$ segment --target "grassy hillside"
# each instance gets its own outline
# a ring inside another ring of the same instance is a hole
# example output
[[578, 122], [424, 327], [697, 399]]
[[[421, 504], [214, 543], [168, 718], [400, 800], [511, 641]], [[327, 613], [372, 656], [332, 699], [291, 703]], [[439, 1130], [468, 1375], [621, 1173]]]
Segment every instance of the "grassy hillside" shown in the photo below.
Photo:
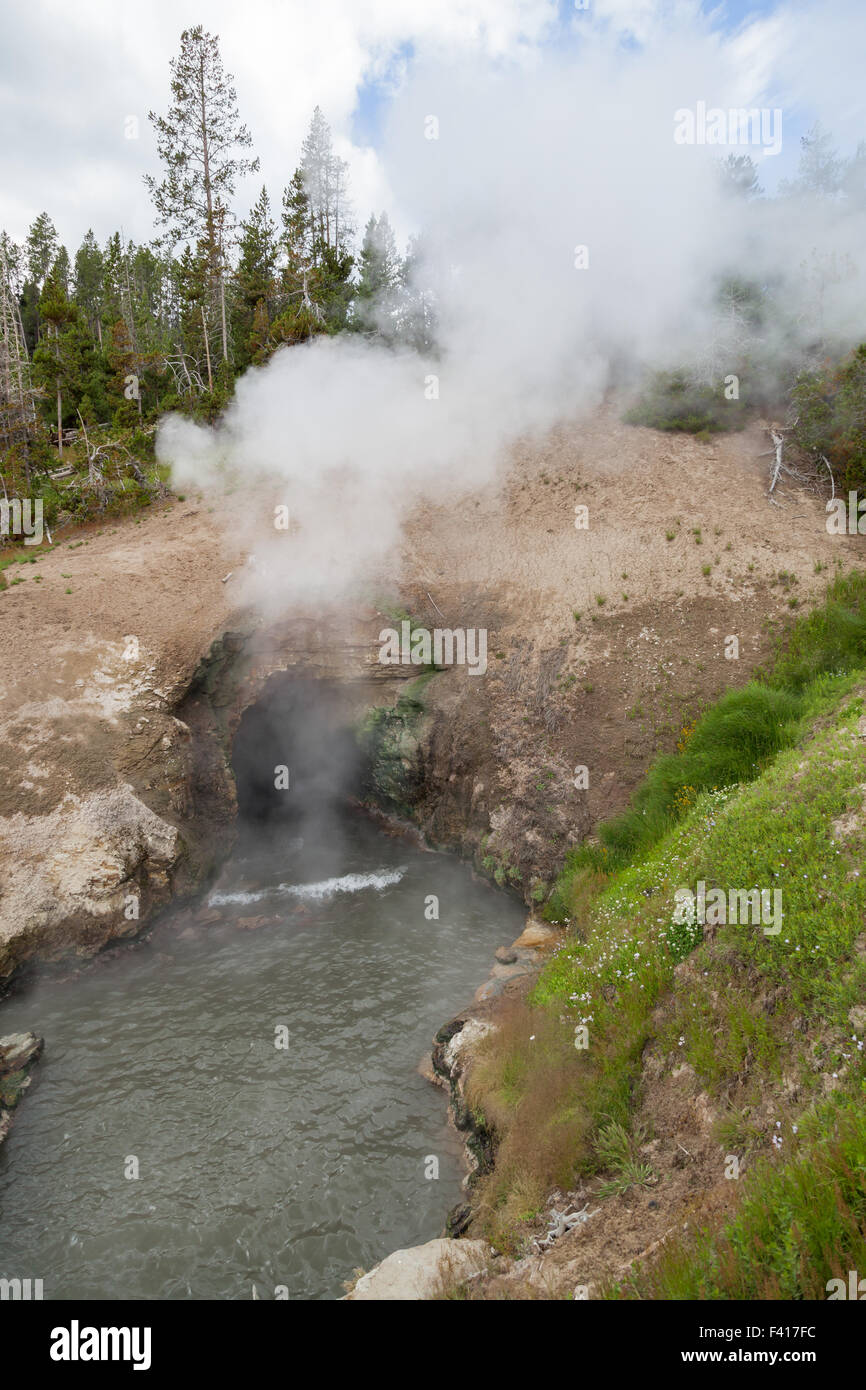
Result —
[[[607, 1290], [612, 1297], [700, 1298], [823, 1297], [827, 1279], [866, 1266], [866, 1071], [866, 944], [862, 852], [866, 821], [866, 581], [857, 574], [832, 584], [823, 607], [799, 622], [771, 672], [720, 701], [682, 736], [677, 752], [657, 760], [628, 812], [601, 828], [597, 843], [572, 853], [552, 896], [549, 912], [570, 925], [566, 943], [544, 970], [529, 1001], [517, 1003], [480, 1056], [471, 1077], [471, 1099], [500, 1139], [496, 1166], [479, 1186], [479, 1224], [499, 1247], [518, 1255], [550, 1189], [586, 1180], [601, 1201], [647, 1182], [662, 1182], [644, 1153], [654, 1125], [647, 1060], [652, 1053], [657, 1073], [692, 1072], [713, 1106], [719, 1182], [732, 1155], [740, 1173], [717, 1220], [664, 1244], [662, 1256]], [[781, 916], [776, 924], [700, 925], [677, 907], [676, 889], [713, 888], [781, 892]]]

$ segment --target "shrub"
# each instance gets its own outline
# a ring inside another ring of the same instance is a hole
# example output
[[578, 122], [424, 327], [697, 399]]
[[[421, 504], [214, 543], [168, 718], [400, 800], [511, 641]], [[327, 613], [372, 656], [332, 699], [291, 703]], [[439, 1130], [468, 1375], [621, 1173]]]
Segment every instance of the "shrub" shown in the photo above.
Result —
[[838, 487], [843, 491], [866, 491], [866, 344], [862, 344], [840, 363], [823, 365], [818, 371], [800, 373], [792, 392], [792, 400], [798, 416], [792, 435], [801, 448], [817, 461], [824, 454], [832, 466]]
[[738, 400], [726, 400], [722, 383], [710, 386], [693, 382], [684, 371], [657, 373], [651, 378], [641, 397], [625, 416], [626, 422], [671, 432], [685, 432], [702, 435], [743, 427], [746, 412], [744, 404]]

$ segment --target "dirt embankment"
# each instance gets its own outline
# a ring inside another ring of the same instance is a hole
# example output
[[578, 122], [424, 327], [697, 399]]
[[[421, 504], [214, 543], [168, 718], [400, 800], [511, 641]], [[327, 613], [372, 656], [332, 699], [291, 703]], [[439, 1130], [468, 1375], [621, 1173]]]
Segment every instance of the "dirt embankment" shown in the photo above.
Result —
[[182, 853], [178, 830], [188, 806], [191, 739], [172, 713], [177, 700], [214, 637], [232, 622], [231, 597], [221, 579], [237, 560], [205, 504], [173, 503], [142, 512], [140, 519], [106, 524], [66, 536], [35, 564], [7, 568], [5, 578], [21, 577], [0, 595], [0, 719], [3, 762], [0, 797], [0, 977], [34, 954], [53, 958], [70, 948], [93, 951], [115, 935], [136, 932], [152, 907], [171, 894], [170, 871]]
[[[772, 507], [766, 498], [765, 436], [757, 429], [708, 444], [624, 426], [613, 409], [531, 447], [517, 448], [504, 486], [415, 511], [406, 528], [404, 555], [393, 558], [393, 594], [426, 627], [486, 628], [489, 665], [483, 677], [455, 667], [426, 684], [422, 716], [398, 756], [413, 767], [413, 814], [431, 840], [473, 855], [485, 869], [532, 901], [541, 898], [567, 847], [627, 798], [656, 748], [669, 745], [702, 701], [745, 678], [770, 649], [769, 621], [782, 622], [824, 587], [815, 561], [851, 563], [853, 540], [827, 535], [820, 500], [791, 492]], [[201, 498], [164, 506], [63, 539], [35, 565], [5, 570], [23, 579], [0, 594], [2, 785], [0, 796], [0, 979], [29, 958], [93, 952], [115, 936], [136, 933], [153, 908], [200, 880], [230, 837], [234, 801], [225, 735], [272, 671], [294, 667], [333, 681], [358, 681], [359, 700], [393, 705], [410, 670], [377, 666], [378, 631], [391, 620], [361, 601], [350, 612], [293, 614], [268, 629], [246, 603], [245, 563], [227, 503]], [[738, 659], [727, 658], [731, 636], [738, 641]]]
[[430, 626], [487, 627], [489, 668], [483, 680], [458, 669], [433, 681], [425, 698], [435, 715], [425, 743], [423, 789], [416, 813], [429, 838], [475, 854], [485, 867], [531, 902], [540, 901], [568, 846], [626, 803], [656, 751], [674, 747], [684, 725], [728, 686], [740, 684], [771, 654], [777, 633], [822, 592], [836, 562], [849, 566], [857, 561], [857, 539], [827, 535], [822, 500], [791, 489], [768, 502], [767, 434], [759, 427], [704, 442], [625, 426], [612, 408], [577, 427], [559, 430], [541, 446], [518, 449], [505, 487], [417, 513], [410, 528], [404, 568], [407, 603], [417, 621]]

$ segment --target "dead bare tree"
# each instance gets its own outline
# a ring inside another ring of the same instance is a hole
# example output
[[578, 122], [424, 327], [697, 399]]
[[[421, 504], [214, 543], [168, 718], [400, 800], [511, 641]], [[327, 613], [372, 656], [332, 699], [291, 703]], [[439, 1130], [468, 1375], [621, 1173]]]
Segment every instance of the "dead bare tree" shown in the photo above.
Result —
[[800, 462], [794, 463], [785, 455], [786, 435], [796, 428], [796, 418], [790, 426], [783, 426], [773, 423], [767, 426], [773, 447], [768, 453], [774, 458], [767, 498], [778, 506], [773, 495], [782, 474], [790, 478], [801, 487], [820, 494], [823, 490], [821, 463], [825, 466], [830, 479], [831, 489], [831, 500], [835, 498], [835, 481], [832, 468], [825, 454], [816, 454], [805, 468]]
[[[27, 444], [34, 436], [37, 424], [35, 403], [38, 393], [31, 380], [30, 365], [17, 298], [13, 292], [4, 247], [0, 243], [0, 439], [7, 450], [17, 444]], [[25, 452], [25, 466], [28, 490], [30, 484], [29, 467]]]
[[183, 395], [204, 394], [206, 387], [198, 363], [193, 359], [188, 359], [187, 355], [180, 352], [173, 356], [166, 356], [164, 360], [165, 364], [171, 372], [178, 392]]
[[[160, 480], [153, 481], [148, 479], [127, 446], [118, 440], [107, 440], [92, 444], [83, 419], [78, 411], [83, 434], [88, 464], [88, 484], [98, 495], [101, 507], [105, 503], [107, 495], [106, 480], [106, 471], [113, 463], [115, 475], [124, 491], [126, 486], [121, 469], [128, 468], [141, 487], [158, 495], [164, 495], [165, 489]], [[144, 432], [152, 433], [152, 429]]]

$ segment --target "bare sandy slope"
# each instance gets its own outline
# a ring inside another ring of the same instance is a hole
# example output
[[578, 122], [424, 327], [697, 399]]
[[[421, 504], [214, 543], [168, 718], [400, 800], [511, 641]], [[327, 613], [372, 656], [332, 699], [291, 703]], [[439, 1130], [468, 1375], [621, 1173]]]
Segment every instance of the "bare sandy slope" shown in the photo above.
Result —
[[[533, 874], [542, 892], [568, 845], [626, 802], [655, 751], [673, 747], [683, 726], [727, 687], [744, 683], [753, 669], [769, 658], [782, 628], [823, 591], [838, 562], [846, 567], [859, 562], [860, 539], [828, 535], [821, 498], [780, 488], [769, 502], [768, 435], [760, 426], [710, 442], [626, 426], [612, 404], [588, 420], [559, 430], [542, 443], [519, 446], [505, 486], [417, 512], [409, 528], [403, 571], [412, 611], [422, 623], [488, 627], [490, 666], [484, 682], [468, 680], [448, 712], [455, 723], [472, 719], [487, 748], [477, 821], [487, 817], [485, 847], [524, 890]], [[429, 807], [427, 831], [446, 844], [461, 808], [448, 809], [450, 777], [461, 774], [459, 766], [430, 791], [442, 808]], [[575, 796], [574, 771], [588, 768], [589, 790]], [[431, 686], [431, 699], [444, 701], [447, 685], [442, 677]], [[575, 528], [577, 505], [587, 507], [589, 528]]]
[[[555, 432], [543, 444], [518, 446], [505, 487], [466, 497], [448, 508], [427, 508], [413, 519], [406, 565], [408, 578], [428, 583], [434, 602], [445, 593], [449, 618], [467, 607], [467, 594], [494, 592], [511, 618], [507, 626], [557, 642], [564, 629], [573, 635], [572, 610], [588, 615], [603, 595], [607, 617], [645, 602], [689, 600], [696, 595], [725, 599], [735, 608], [781, 570], [796, 573], [800, 600], [823, 588], [827, 577], [813, 575], [815, 561], [853, 563], [858, 540], [827, 535], [822, 502], [797, 491], [776, 488], [777, 506], [768, 501], [768, 435], [758, 424], [741, 434], [716, 436], [711, 443], [624, 425], [612, 405], [589, 420]], [[576, 507], [588, 509], [588, 529], [576, 529]], [[780, 593], [775, 611], [788, 607]], [[712, 565], [710, 578], [701, 573], [706, 564]]]
[[[441, 506], [419, 506], [406, 524], [404, 555], [383, 562], [419, 622], [489, 628], [490, 666], [482, 697], [489, 774], [481, 813], [504, 839], [526, 839], [525, 828], [496, 807], [524, 802], [533, 817], [539, 761], [547, 758], [563, 772], [589, 760], [586, 748], [607, 750], [580, 816], [569, 799], [544, 798], [566, 842], [626, 795], [647, 758], [680, 716], [670, 692], [687, 704], [717, 692], [767, 652], [766, 618], [785, 618], [823, 589], [827, 573], [814, 574], [815, 562], [853, 564], [859, 541], [827, 535], [821, 500], [792, 492], [767, 502], [767, 440], [759, 428], [708, 443], [624, 426], [612, 407], [537, 444], [517, 447], [505, 483]], [[67, 919], [108, 923], [145, 860], [169, 869], [176, 855], [187, 733], [173, 717], [173, 707], [212, 641], [238, 621], [246, 600], [244, 557], [228, 501], [200, 498], [154, 507], [137, 518], [64, 534], [38, 564], [9, 567], [4, 576], [23, 579], [0, 594], [0, 719], [3, 767], [0, 800], [0, 973], [35, 950], [44, 953]], [[163, 755], [178, 806], [149, 806], [146, 779], [137, 784], [128, 769]], [[466, 686], [449, 674], [435, 699], [465, 713]], [[724, 659], [724, 638], [739, 637], [742, 671]], [[381, 615], [368, 613], [372, 662]], [[575, 528], [577, 506], [588, 507], [588, 529]]]
[[[221, 578], [244, 562], [210, 501], [175, 502], [146, 509], [131, 520], [110, 521], [56, 537], [57, 545], [33, 566], [13, 566], [5, 571], [7, 583], [21, 576], [25, 583], [6, 589], [0, 603], [1, 718], [26, 717], [26, 703], [51, 698], [99, 704], [96, 691], [89, 688], [104, 660], [121, 657], [127, 635], [137, 636], [155, 686], [170, 691], [228, 620], [234, 592]], [[85, 681], [86, 693], [75, 682]]]

